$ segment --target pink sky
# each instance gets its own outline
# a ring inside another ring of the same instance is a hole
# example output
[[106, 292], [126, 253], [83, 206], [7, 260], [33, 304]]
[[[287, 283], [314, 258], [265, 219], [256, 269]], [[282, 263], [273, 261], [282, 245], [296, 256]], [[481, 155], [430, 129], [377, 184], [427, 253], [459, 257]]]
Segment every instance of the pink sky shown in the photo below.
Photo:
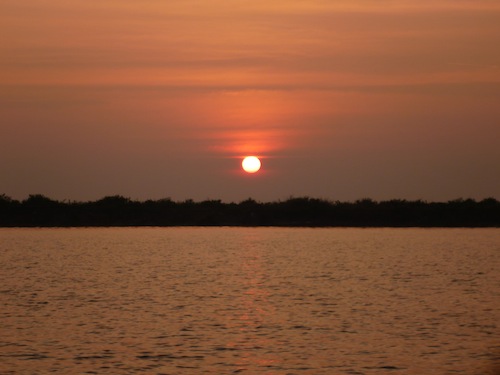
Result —
[[[299, 1], [169, 0], [123, 1], [3, 0], [0, 5], [0, 192], [19, 200], [37, 192], [55, 199], [95, 200], [114, 193], [141, 200], [159, 198], [236, 201], [251, 197], [262, 202], [304, 195], [335, 200], [354, 200], [360, 198], [446, 200], [460, 198], [500, 197], [500, 2], [487, 0], [411, 1]], [[241, 157], [252, 153], [262, 158], [262, 172], [247, 176], [240, 168]]]

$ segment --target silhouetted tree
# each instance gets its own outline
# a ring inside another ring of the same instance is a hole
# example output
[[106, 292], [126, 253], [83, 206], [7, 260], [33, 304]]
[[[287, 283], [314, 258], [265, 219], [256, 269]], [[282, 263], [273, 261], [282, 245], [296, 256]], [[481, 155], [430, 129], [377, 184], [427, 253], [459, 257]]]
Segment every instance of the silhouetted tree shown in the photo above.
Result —
[[274, 226], [383, 226], [399, 227], [416, 226], [422, 227], [437, 226], [467, 226], [471, 227], [488, 226], [500, 227], [500, 202], [491, 197], [478, 202], [471, 199], [458, 199], [447, 202], [435, 202], [395, 200], [377, 202], [367, 198], [352, 202], [331, 201], [307, 197], [291, 197], [285, 201], [260, 203], [251, 198], [237, 203], [224, 203], [219, 200], [206, 200], [198, 203], [190, 199], [180, 202], [174, 202], [170, 198], [140, 202], [118, 195], [105, 197], [94, 202], [59, 202], [39, 194], [31, 195], [22, 202], [16, 201], [3, 194], [0, 197], [0, 226], [130, 226], [159, 225], [163, 226], [180, 225], [230, 225], [253, 226], [269, 225]]

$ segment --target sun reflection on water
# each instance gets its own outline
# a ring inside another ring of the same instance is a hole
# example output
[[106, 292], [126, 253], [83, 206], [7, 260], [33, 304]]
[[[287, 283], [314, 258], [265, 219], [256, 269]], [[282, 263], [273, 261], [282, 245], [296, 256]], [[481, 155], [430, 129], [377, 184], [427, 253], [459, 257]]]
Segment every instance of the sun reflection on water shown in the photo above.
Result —
[[239, 333], [235, 338], [227, 343], [227, 347], [238, 349], [238, 355], [235, 361], [236, 367], [241, 370], [254, 370], [258, 368], [266, 368], [271, 369], [280, 366], [281, 361], [278, 355], [269, 349], [279, 346], [270, 332], [277, 329], [276, 310], [270, 300], [270, 292], [267, 288], [267, 282], [265, 260], [262, 247], [258, 247], [260, 240], [257, 233], [246, 233], [245, 238], [247, 252], [242, 254], [239, 279], [241, 292], [237, 302], [239, 309], [234, 312], [236, 316], [228, 318], [235, 321]]

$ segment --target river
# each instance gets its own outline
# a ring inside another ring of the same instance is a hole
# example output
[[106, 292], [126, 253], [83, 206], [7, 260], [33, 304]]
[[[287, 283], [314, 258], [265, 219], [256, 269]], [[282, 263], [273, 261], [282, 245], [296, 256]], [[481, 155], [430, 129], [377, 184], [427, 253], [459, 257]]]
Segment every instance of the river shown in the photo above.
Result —
[[213, 374], [324, 375], [345, 374], [493, 374], [500, 355], [500, 337], [498, 327], [500, 319], [500, 229], [217, 228], [144, 228], [0, 229], [0, 374]]

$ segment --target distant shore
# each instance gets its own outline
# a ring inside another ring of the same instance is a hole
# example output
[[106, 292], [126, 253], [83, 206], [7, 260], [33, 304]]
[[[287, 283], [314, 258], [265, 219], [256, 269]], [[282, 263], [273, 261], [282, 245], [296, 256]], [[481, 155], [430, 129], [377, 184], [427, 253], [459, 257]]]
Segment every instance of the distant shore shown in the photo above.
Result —
[[500, 202], [492, 198], [477, 201], [470, 199], [458, 199], [446, 202], [434, 202], [398, 200], [378, 201], [367, 199], [350, 202], [331, 201], [306, 197], [295, 198], [274, 202], [259, 202], [249, 199], [236, 203], [225, 203], [218, 200], [211, 200], [196, 202], [189, 200], [178, 202], [168, 199], [137, 201], [117, 195], [90, 202], [62, 201], [53, 200], [42, 195], [31, 195], [23, 201], [14, 200], [5, 195], [0, 195], [0, 227], [78, 227], [123, 226], [278, 226], [301, 227], [500, 227]]

